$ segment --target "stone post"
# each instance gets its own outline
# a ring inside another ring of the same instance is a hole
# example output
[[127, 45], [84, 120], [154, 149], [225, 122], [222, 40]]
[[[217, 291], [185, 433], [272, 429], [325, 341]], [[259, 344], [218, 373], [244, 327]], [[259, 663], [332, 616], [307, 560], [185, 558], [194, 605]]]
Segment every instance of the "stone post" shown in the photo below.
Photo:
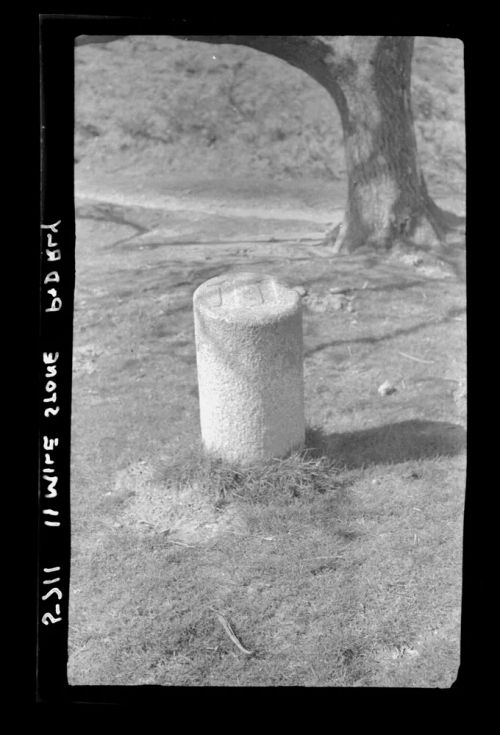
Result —
[[299, 294], [270, 276], [251, 272], [231, 273], [208, 280], [197, 289], [193, 296], [202, 442], [207, 452], [231, 462], [247, 464], [285, 455], [303, 446], [305, 437], [303, 368], [302, 307]]

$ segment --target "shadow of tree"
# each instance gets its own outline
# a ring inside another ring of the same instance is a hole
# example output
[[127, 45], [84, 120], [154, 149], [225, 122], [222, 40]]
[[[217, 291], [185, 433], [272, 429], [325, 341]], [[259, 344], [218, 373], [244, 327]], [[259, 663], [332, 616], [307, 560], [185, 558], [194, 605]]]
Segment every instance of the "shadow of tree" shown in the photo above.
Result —
[[391, 332], [385, 334], [372, 336], [366, 336], [353, 339], [342, 339], [321, 343], [310, 349], [304, 351], [304, 357], [308, 357], [327, 348], [342, 344], [376, 344], [400, 336], [412, 334], [433, 325], [442, 324], [446, 324], [456, 317], [466, 313], [466, 309], [462, 308], [452, 307], [442, 319], [420, 322], [409, 327], [399, 328]]
[[149, 229], [127, 218], [125, 211], [122, 207], [108, 203], [102, 203], [98, 202], [89, 206], [89, 211], [84, 207], [81, 206], [76, 208], [76, 217], [79, 219], [87, 219], [96, 221], [111, 222], [118, 225], [128, 227], [134, 230], [134, 234], [128, 237], [120, 239], [105, 247], [105, 249], [110, 249], [134, 239], [149, 232]]
[[440, 456], [455, 456], [463, 452], [466, 446], [466, 431], [462, 426], [446, 422], [415, 419], [347, 433], [326, 433], [322, 428], [310, 427], [306, 430], [306, 447], [313, 456], [327, 456], [334, 460], [335, 464], [350, 469], [354, 469], [376, 464], [392, 464]]
[[[345, 291], [360, 291], [364, 292], [375, 291], [382, 291], [386, 292], [406, 290], [417, 286], [428, 285], [428, 279], [422, 278], [411, 279], [398, 282], [390, 283], [371, 284], [363, 288], [359, 287], [346, 287]], [[301, 280], [300, 283], [303, 287], [310, 288], [315, 287], [322, 283], [328, 284], [332, 284], [332, 275], [330, 274], [326, 276]]]

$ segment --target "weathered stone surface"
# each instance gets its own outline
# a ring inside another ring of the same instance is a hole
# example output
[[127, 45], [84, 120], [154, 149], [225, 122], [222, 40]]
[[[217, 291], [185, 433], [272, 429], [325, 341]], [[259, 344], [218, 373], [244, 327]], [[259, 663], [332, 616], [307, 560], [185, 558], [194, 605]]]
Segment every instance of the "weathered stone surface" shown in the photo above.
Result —
[[305, 432], [303, 372], [302, 308], [300, 295], [272, 277], [252, 272], [239, 272], [213, 278], [203, 284], [195, 291], [193, 298], [200, 407], [200, 420], [203, 443], [207, 451], [230, 461], [249, 463], [282, 456], [303, 445]]

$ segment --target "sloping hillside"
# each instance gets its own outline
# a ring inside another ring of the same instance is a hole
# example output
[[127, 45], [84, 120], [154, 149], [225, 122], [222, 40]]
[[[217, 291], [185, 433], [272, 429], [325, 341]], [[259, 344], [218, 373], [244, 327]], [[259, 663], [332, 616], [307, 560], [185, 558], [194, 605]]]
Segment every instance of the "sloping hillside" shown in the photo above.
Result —
[[[336, 107], [326, 91], [306, 74], [277, 59], [251, 49], [181, 41], [167, 36], [133, 36], [104, 45], [90, 45], [76, 49], [76, 127], [75, 134], [77, 169], [106, 172], [140, 163], [164, 174], [166, 180], [179, 175], [267, 178], [275, 180], [312, 178], [329, 181], [344, 179], [345, 172], [341, 125]], [[413, 68], [413, 98], [417, 135], [422, 162], [432, 193], [459, 193], [463, 190], [465, 161], [463, 51], [460, 40], [417, 37]]]

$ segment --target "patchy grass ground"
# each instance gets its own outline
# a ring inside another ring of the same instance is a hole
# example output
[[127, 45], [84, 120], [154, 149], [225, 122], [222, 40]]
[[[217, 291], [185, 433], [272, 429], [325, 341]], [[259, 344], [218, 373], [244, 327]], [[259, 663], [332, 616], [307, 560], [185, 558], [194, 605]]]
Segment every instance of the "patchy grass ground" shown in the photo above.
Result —
[[[73, 544], [69, 675], [72, 683], [97, 684], [388, 686], [449, 686], [458, 669], [462, 523], [465, 469], [465, 297], [463, 284], [446, 270], [368, 254], [325, 259], [323, 249], [310, 244], [256, 243], [245, 256], [235, 244], [161, 245], [135, 211], [121, 210], [122, 226], [85, 201], [78, 224], [74, 383], [72, 500]], [[195, 463], [199, 436], [196, 371], [191, 301], [192, 292], [204, 280], [229, 268], [251, 266], [279, 275], [304, 288], [305, 382], [311, 466], [296, 457], [294, 464], [230, 479]], [[242, 653], [226, 635], [214, 610], [225, 615], [251, 656]], [[211, 242], [211, 226], [223, 235], [220, 218], [197, 214], [200, 231]], [[397, 391], [382, 397], [377, 388], [388, 379]], [[281, 228], [281, 220], [267, 220], [269, 238]]]
[[[304, 178], [281, 179], [281, 166], [296, 159], [294, 149], [280, 148], [279, 135], [260, 149], [271, 163], [262, 168], [245, 147], [233, 178], [215, 176], [217, 155], [200, 164], [202, 144], [184, 130], [172, 144], [137, 146], [137, 137], [113, 133], [127, 107], [116, 101], [129, 89], [130, 113], [162, 93], [161, 80], [167, 65], [193, 80], [184, 99], [175, 86], [173, 104], [185, 99], [185, 120], [177, 109], [178, 126], [189, 125], [189, 101], [212, 72], [185, 51], [167, 59], [159, 51], [174, 40], [134, 40], [77, 52], [80, 90], [77, 96], [77, 227], [72, 448], [72, 556], [68, 676], [71, 684], [150, 684], [212, 686], [449, 686], [456, 677], [459, 661], [462, 531], [465, 481], [465, 296], [462, 245], [451, 245], [446, 263], [421, 252], [384, 255], [368, 252], [334, 257], [318, 244], [325, 230], [342, 217], [345, 181], [321, 174], [319, 160], [306, 156]], [[232, 269], [260, 269], [303, 287], [307, 452], [264, 467], [244, 470], [212, 464], [200, 457], [197, 385], [191, 294], [204, 280]], [[459, 160], [441, 153], [435, 160], [435, 188], [456, 212], [463, 212]], [[428, 69], [430, 97], [446, 81], [460, 92], [462, 81], [449, 59], [458, 58], [455, 47], [431, 79], [431, 53], [419, 62]], [[449, 120], [429, 112], [428, 126], [446, 138], [447, 123], [462, 125], [447, 96]], [[88, 114], [100, 132], [82, 143], [80, 125], [89, 125]], [[245, 66], [223, 72], [255, 86]], [[246, 654], [231, 639], [221, 621], [228, 622]], [[282, 84], [280, 77], [260, 68], [263, 78]], [[395, 390], [386, 396], [377, 390], [387, 380]], [[238, 83], [231, 91], [241, 107]], [[271, 94], [268, 123], [274, 125]], [[176, 173], [176, 159], [187, 165]]]

